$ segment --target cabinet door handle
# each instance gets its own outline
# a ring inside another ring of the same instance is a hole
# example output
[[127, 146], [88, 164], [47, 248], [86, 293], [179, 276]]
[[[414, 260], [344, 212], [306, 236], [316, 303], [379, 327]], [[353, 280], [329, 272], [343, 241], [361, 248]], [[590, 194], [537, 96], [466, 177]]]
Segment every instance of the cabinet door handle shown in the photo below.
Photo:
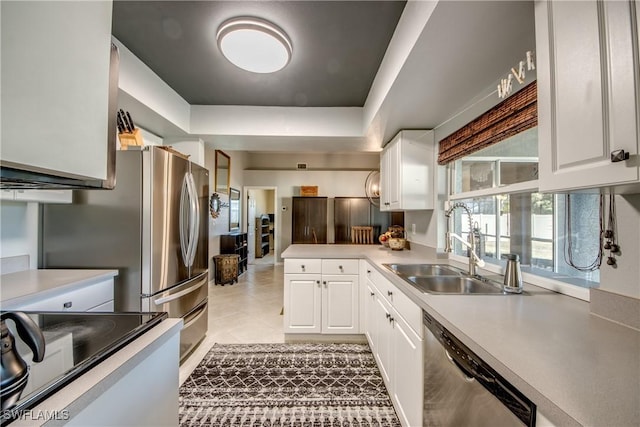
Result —
[[367, 270], [367, 274], [370, 274], [371, 272], [371, 270]]
[[72, 301], [68, 301], [68, 302], [63, 303], [63, 308], [68, 309], [72, 307]]
[[320, 281], [318, 280], [315, 282], [318, 284], [320, 284]]
[[389, 322], [392, 323], [394, 322], [394, 318], [390, 316], [389, 318]]
[[385, 313], [385, 317], [388, 319], [392, 318], [391, 317], [390, 313]]
[[611, 152], [611, 162], [621, 162], [630, 158], [630, 154], [624, 150], [616, 150]]
[[370, 296], [375, 296], [375, 293], [374, 292], [370, 292]]
[[301, 265], [301, 269], [304, 273], [305, 269], [305, 265]]
[[390, 298], [393, 294], [393, 292], [392, 291], [388, 291], [387, 293]]
[[326, 287], [327, 283], [326, 280], [325, 282], [324, 280], [323, 283]]
[[342, 271], [343, 270], [343, 266], [341, 265], [339, 265], [339, 269]]

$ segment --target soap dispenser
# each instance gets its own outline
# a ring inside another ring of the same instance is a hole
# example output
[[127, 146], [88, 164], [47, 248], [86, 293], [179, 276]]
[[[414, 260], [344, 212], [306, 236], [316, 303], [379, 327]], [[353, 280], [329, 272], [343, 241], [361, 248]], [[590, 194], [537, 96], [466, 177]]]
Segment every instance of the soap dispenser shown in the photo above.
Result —
[[518, 254], [506, 254], [502, 256], [507, 260], [504, 277], [504, 284], [503, 289], [505, 292], [516, 293], [521, 293], [523, 288], [522, 279], [519, 256]]

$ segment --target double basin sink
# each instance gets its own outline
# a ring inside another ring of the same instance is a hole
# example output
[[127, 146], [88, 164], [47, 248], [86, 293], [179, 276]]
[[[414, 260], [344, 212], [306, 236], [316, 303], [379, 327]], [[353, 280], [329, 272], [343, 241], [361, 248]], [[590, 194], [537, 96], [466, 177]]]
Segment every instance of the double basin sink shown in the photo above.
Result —
[[502, 285], [500, 284], [478, 276], [470, 276], [464, 271], [455, 267], [444, 264], [382, 264], [387, 268], [412, 285], [423, 292], [431, 294], [486, 295], [505, 295], [509, 293], [503, 291]]

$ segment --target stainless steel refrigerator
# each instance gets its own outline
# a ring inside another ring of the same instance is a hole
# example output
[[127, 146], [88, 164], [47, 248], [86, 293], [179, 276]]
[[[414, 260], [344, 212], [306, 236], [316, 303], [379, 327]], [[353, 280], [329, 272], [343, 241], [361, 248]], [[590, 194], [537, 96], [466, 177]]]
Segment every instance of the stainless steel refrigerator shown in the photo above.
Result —
[[208, 261], [208, 221], [209, 177], [206, 169], [166, 150], [151, 146], [139, 151], [118, 151], [116, 157], [116, 185], [114, 190], [75, 190], [72, 204], [44, 204], [41, 209], [40, 246], [40, 268], [100, 268], [117, 269], [119, 273], [115, 280], [115, 311], [165, 311], [172, 317], [183, 317], [184, 325], [181, 335], [181, 358], [187, 355], [207, 333]]

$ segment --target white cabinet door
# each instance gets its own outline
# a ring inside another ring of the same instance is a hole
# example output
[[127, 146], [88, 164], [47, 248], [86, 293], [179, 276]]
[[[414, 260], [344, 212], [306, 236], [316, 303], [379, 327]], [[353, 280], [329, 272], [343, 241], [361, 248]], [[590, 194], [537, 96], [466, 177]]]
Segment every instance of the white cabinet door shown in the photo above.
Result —
[[367, 280], [365, 293], [363, 301], [364, 301], [363, 307], [365, 312], [364, 321], [364, 332], [373, 353], [377, 352], [377, 344], [379, 340], [378, 335], [376, 319], [376, 303], [377, 298], [374, 286]]
[[393, 370], [391, 374], [393, 379], [393, 394], [399, 416], [403, 425], [410, 426], [419, 426], [423, 424], [423, 342], [400, 317], [393, 316], [392, 329]]
[[55, 171], [68, 176], [102, 179], [107, 178], [108, 134], [113, 132], [109, 125], [109, 83], [112, 15], [112, 0], [82, 2], [34, 2], [28, 1], [2, 2], [1, 24], [2, 54], [2, 100], [1, 104], [2, 137], [2, 163], [8, 166], [19, 165], [42, 172]]
[[391, 141], [385, 149], [382, 155], [382, 166], [381, 175], [383, 182], [381, 189], [381, 194], [382, 200], [381, 207], [381, 211], [385, 211], [396, 210], [400, 208], [400, 171], [401, 167], [400, 162], [400, 136], [398, 135]]
[[358, 275], [322, 275], [322, 333], [347, 334], [354, 334], [359, 333]]
[[[638, 65], [634, 60], [637, 56], [637, 33], [633, 33], [633, 1], [581, 1], [538, 1], [535, 6], [536, 16], [536, 43], [538, 92], [539, 188], [543, 191], [578, 189], [639, 182], [639, 167], [633, 160], [638, 155], [638, 134], [639, 122], [637, 77]], [[611, 152], [622, 149], [630, 153], [631, 160], [612, 163]]]
[[392, 372], [393, 360], [392, 339], [391, 309], [383, 298], [378, 297], [376, 300], [375, 311], [375, 326], [377, 333], [376, 353], [378, 360], [381, 373], [390, 393], [392, 392]]
[[284, 325], [285, 333], [318, 333], [322, 332], [321, 316], [322, 298], [321, 275], [317, 274], [285, 274], [284, 300]]

